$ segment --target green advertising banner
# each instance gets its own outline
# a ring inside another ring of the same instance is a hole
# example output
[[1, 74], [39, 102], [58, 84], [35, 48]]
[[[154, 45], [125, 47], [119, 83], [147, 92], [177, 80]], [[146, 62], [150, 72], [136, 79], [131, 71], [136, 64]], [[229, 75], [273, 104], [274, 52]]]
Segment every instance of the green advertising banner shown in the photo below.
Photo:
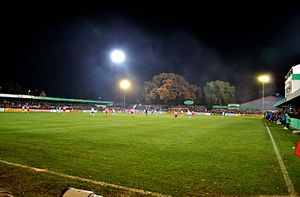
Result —
[[185, 100], [184, 103], [186, 105], [193, 105], [194, 103], [194, 101], [190, 100]]

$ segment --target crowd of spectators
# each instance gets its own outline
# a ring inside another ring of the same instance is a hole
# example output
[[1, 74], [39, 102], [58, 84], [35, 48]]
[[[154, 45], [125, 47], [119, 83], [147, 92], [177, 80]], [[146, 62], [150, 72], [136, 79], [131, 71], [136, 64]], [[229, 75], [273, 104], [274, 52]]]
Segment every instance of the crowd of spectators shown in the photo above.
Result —
[[[0, 99], [0, 108], [21, 108], [24, 106], [26, 106], [26, 108], [33, 109], [50, 109], [48, 110], [54, 109], [58, 109], [63, 107], [64, 106], [69, 110], [88, 110], [92, 108], [90, 107], [96, 108], [98, 106], [92, 103], [78, 103], [62, 102], [44, 101], [40, 100], [20, 99]], [[100, 107], [98, 107], [98, 108], [102, 108]]]
[[[42, 100], [25, 99], [7, 98], [0, 98], [0, 108], [17, 108], [21, 109], [25, 106], [31, 109], [50, 109], [48, 110], [59, 109], [65, 106], [69, 110], [89, 110], [93, 108], [96, 110], [104, 110], [105, 106], [100, 106], [94, 103], [82, 103], [62, 102]], [[126, 109], [134, 109], [138, 111], [142, 112], [146, 110], [150, 113], [161, 112], [159, 113], [176, 111], [180, 112], [183, 111], [183, 112], [192, 111], [202, 113], [208, 113], [220, 115], [224, 113], [239, 114], [261, 114], [261, 111], [258, 109], [241, 109], [237, 108], [221, 109], [213, 109], [209, 110], [205, 105], [152, 105], [137, 104], [131, 105], [126, 106]], [[281, 111], [276, 113], [269, 114], [268, 119], [274, 121], [281, 120], [280, 118], [284, 116]], [[291, 113], [291, 117], [300, 119], [300, 109], [298, 109]], [[112, 106], [108, 109], [113, 109], [113, 108], [117, 111], [123, 111], [123, 106], [120, 107]], [[271, 118], [269, 117], [271, 114]]]
[[277, 124], [285, 124], [286, 120], [286, 116], [284, 112], [265, 112], [265, 118], [270, 121], [272, 121]]
[[236, 108], [229, 108], [227, 109], [223, 108], [220, 108], [216, 109], [212, 109], [211, 112], [213, 114], [221, 114], [225, 113], [238, 114], [260, 114], [262, 113], [261, 110], [257, 109], [252, 109]]
[[[31, 109], [58, 109], [64, 106], [70, 110], [88, 110], [94, 108], [97, 110], [103, 110], [103, 106], [99, 106], [93, 103], [78, 103], [50, 101], [37, 100], [27, 99], [20, 99], [10, 98], [6, 99], [0, 98], [0, 108], [21, 108], [24, 106], [28, 107]], [[232, 108], [230, 109], [214, 109], [210, 110], [204, 105], [150, 105], [136, 104], [134, 105], [130, 105], [126, 106], [126, 109], [133, 109], [143, 112], [146, 108], [150, 113], [161, 112], [182, 111], [184, 112], [191, 111], [203, 113], [222, 114], [223, 112], [228, 113], [232, 113], [236, 114], [240, 113], [245, 114], [258, 114], [262, 113], [258, 110], [246, 109], [236, 109]], [[118, 111], [118, 110], [122, 111], [124, 107], [117, 107], [113, 106], [108, 108], [113, 108]]]
[[132, 108], [139, 111], [144, 111], [146, 108], [150, 113], [159, 112], [170, 112], [175, 110], [178, 111], [182, 111], [187, 112], [187, 110], [193, 111], [196, 112], [208, 112], [207, 107], [203, 105], [166, 105], [150, 105], [134, 104], [136, 105], [131, 105], [126, 108]]

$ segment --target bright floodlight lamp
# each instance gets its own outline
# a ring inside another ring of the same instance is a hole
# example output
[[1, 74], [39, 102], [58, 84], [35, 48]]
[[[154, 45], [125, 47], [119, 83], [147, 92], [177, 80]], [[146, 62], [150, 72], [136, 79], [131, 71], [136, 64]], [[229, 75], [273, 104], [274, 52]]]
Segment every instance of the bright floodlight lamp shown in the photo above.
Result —
[[270, 79], [269, 75], [261, 75], [258, 77], [258, 81], [262, 82], [262, 113], [264, 113], [265, 109], [264, 93], [264, 84], [269, 82], [270, 80]]
[[111, 60], [115, 63], [119, 64], [124, 62], [126, 57], [124, 52], [120, 50], [114, 50], [112, 51], [110, 57], [111, 55]]
[[120, 87], [122, 90], [126, 90], [129, 89], [130, 85], [130, 81], [125, 79], [123, 80], [121, 80], [120, 83]]
[[120, 88], [124, 91], [123, 98], [124, 111], [124, 115], [126, 113], [125, 108], [125, 101], [126, 99], [125, 94], [126, 90], [130, 88], [130, 81], [126, 79], [124, 79], [120, 81]]
[[263, 83], [268, 83], [270, 81], [270, 77], [267, 75], [262, 75], [258, 77], [258, 81], [262, 82]]

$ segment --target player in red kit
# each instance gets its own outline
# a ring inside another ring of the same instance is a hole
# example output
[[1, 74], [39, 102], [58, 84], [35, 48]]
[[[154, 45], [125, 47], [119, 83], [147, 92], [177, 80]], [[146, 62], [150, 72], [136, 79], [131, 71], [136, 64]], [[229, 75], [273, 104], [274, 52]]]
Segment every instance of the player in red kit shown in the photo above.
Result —
[[64, 114], [66, 111], [66, 106], [64, 104], [63, 109]]
[[130, 113], [133, 118], [134, 110], [135, 109], [130, 109]]
[[176, 111], [174, 111], [174, 118], [178, 118], [178, 112]]
[[194, 116], [195, 115], [195, 111], [192, 111], [192, 116]]

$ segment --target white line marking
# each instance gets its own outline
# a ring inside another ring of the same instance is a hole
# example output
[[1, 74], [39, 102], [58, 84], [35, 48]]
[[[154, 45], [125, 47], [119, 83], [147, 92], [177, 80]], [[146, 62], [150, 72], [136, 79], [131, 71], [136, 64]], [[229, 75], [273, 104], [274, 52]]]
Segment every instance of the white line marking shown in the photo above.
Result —
[[84, 178], [79, 177], [57, 172], [46, 169], [42, 169], [28, 166], [21, 164], [10, 162], [4, 160], [0, 160], [0, 162], [5, 164], [28, 169], [38, 172], [43, 172], [70, 179], [77, 180], [94, 184], [102, 186], [111, 187], [119, 189], [126, 190], [132, 192], [139, 193], [143, 195], [149, 195], [161, 197], [169, 197], [171, 196], [159, 193], [147, 191], [140, 189], [131, 188], [119, 185], [103, 182], [98, 181]]
[[288, 191], [291, 197], [296, 197], [297, 195], [296, 191], [295, 191], [292, 183], [289, 177], [288, 173], [284, 164], [281, 156], [278, 149], [273, 137], [268, 126], [265, 121], [265, 123], [266, 127], [272, 143], [274, 150], [276, 155], [282, 172], [285, 180]]

